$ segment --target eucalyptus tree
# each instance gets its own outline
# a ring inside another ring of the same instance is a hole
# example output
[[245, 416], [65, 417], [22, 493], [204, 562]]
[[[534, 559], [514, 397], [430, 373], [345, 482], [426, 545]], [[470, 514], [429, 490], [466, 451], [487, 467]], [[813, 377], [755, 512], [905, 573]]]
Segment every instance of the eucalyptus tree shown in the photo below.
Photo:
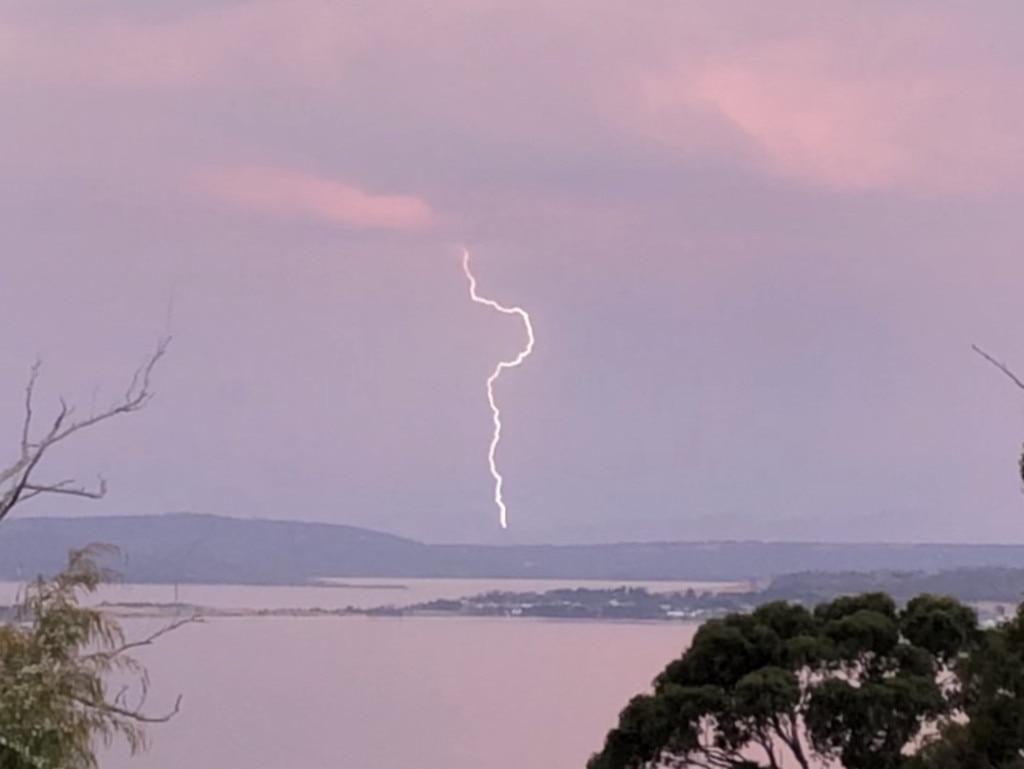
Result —
[[913, 599], [901, 611], [885, 593], [840, 597], [813, 609], [777, 601], [747, 612], [710, 620], [701, 626], [688, 649], [655, 679], [653, 693], [635, 696], [620, 714], [618, 725], [608, 733], [603, 749], [590, 760], [588, 769], [646, 769], [656, 767], [697, 767], [701, 769], [735, 769], [842, 766], [851, 769], [896, 769], [902, 766], [908, 751], [928, 735], [939, 731], [960, 712], [961, 698], [955, 670], [981, 637], [974, 611], [954, 599], [926, 595]]

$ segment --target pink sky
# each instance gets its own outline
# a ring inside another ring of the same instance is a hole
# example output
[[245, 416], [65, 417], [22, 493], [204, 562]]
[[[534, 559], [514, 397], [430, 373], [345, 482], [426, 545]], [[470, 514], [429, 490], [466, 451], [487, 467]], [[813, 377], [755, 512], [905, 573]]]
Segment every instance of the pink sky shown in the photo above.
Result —
[[[588, 2], [275, 2], [28, 4], [0, 1], [0, 178], [4, 376], [0, 380], [0, 415], [13, 418], [25, 370], [38, 353], [47, 361], [47, 387], [88, 402], [112, 389], [169, 323], [177, 338], [150, 412], [93, 437], [53, 468], [109, 475], [113, 493], [87, 512], [148, 513], [180, 510], [356, 523], [434, 540], [565, 541], [629, 538], [747, 537], [1020, 541], [1024, 532], [1014, 461], [1024, 430], [1020, 394], [969, 351], [975, 341], [1024, 368], [1024, 225], [1019, 214], [1024, 178], [1024, 58], [1014, 37], [1024, 11], [1005, 0], [974, 8], [927, 2], [648, 3], [632, 7]], [[457, 264], [460, 243], [471, 246], [483, 292], [532, 311], [539, 336], [535, 355], [499, 385], [507, 426], [501, 449], [511, 530], [498, 533], [485, 460], [489, 423], [482, 380], [522, 342], [518, 324], [469, 303]], [[83, 512], [64, 504], [38, 504], [39, 513]]]

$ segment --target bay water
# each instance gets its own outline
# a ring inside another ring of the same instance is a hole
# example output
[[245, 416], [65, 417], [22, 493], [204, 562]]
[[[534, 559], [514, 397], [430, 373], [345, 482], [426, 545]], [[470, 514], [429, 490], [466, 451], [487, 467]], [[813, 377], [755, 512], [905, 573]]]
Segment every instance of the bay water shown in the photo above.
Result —
[[[136, 654], [149, 670], [153, 684], [145, 708], [154, 715], [169, 710], [180, 693], [182, 710], [168, 723], [150, 726], [151, 749], [133, 757], [120, 745], [104, 751], [101, 767], [114, 769], [582, 769], [630, 697], [648, 688], [653, 677], [686, 647], [696, 627], [694, 623], [565, 621], [512, 618], [427, 617], [246, 616], [214, 618], [179, 628]], [[404, 605], [439, 598], [454, 598], [491, 590], [543, 590], [580, 584], [543, 581], [383, 580], [336, 580], [333, 587], [117, 585], [105, 588], [97, 600], [136, 604], [177, 602], [224, 609], [339, 608], [346, 606]], [[129, 637], [142, 637], [165, 624], [168, 618], [122, 619]], [[686, 589], [689, 584], [645, 584], [650, 589]], [[0, 597], [12, 597], [16, 586], [0, 586]], [[587, 583], [588, 588], [622, 584]]]

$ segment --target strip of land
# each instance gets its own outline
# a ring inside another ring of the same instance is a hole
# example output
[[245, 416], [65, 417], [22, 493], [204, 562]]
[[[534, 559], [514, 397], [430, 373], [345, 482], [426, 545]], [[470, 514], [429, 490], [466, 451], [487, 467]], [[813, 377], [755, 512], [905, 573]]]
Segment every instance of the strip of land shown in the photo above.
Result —
[[173, 514], [165, 515], [61, 518], [13, 518], [5, 523], [4, 537], [0, 538], [0, 580], [19, 581], [60, 570], [70, 549], [95, 541], [119, 546], [121, 557], [108, 563], [129, 583], [174, 584], [307, 585], [329, 577], [339, 580], [370, 578], [383, 584], [404, 578], [515, 579], [540, 580], [757, 582], [795, 572], [870, 573], [900, 570], [927, 573], [953, 569], [1016, 568], [1024, 565], [1024, 545], [856, 544], [732, 541], [728, 542], [670, 542], [587, 545], [505, 546], [430, 544], [352, 526], [233, 518], [209, 515]]
[[760, 589], [745, 591], [685, 590], [662, 592], [629, 586], [599, 589], [583, 587], [536, 591], [492, 591], [457, 599], [441, 599], [401, 606], [391, 604], [372, 607], [246, 609], [212, 608], [183, 603], [118, 602], [100, 604], [114, 615], [125, 617], [319, 617], [331, 616], [406, 617], [440, 616], [453, 617], [496, 617], [616, 621], [700, 621], [727, 613], [748, 611], [762, 604], [782, 600], [813, 606], [843, 594], [877, 591], [888, 593], [901, 602], [921, 593], [951, 595], [974, 606], [983, 621], [994, 622], [1010, 615], [1019, 598], [1024, 581], [1024, 570], [975, 570], [932, 574], [896, 573], [849, 573], [842, 575], [808, 573], [783, 576]]

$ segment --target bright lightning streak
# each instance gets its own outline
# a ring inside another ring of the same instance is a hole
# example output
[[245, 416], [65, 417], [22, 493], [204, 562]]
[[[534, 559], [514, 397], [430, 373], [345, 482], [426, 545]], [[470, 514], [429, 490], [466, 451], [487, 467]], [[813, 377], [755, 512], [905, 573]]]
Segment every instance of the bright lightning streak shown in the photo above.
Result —
[[500, 410], [495, 399], [494, 385], [504, 370], [517, 367], [531, 354], [535, 341], [534, 332], [529, 314], [519, 306], [506, 307], [494, 300], [480, 296], [477, 292], [477, 282], [469, 267], [469, 250], [463, 249], [462, 268], [469, 282], [470, 296], [473, 301], [508, 315], [518, 315], [523, 321], [527, 335], [527, 344], [513, 360], [499, 362], [486, 382], [487, 395], [493, 419], [493, 433], [488, 453], [488, 463], [495, 482], [494, 499], [499, 511], [499, 521], [502, 528], [507, 529], [507, 509], [502, 495], [503, 477], [499, 471], [496, 460], [496, 451], [501, 438], [502, 425]]

